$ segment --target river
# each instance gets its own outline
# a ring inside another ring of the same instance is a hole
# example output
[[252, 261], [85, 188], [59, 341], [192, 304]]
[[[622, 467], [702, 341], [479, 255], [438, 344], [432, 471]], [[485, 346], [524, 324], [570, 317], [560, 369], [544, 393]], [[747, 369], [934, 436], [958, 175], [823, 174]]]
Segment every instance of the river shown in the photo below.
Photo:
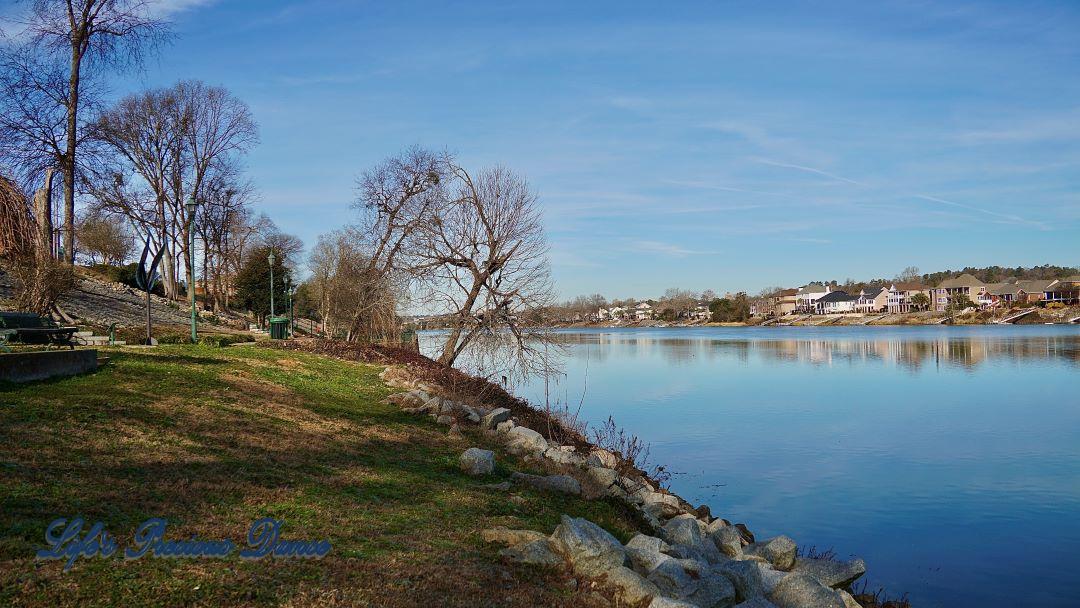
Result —
[[[581, 416], [595, 426], [609, 416], [651, 444], [650, 460], [674, 470], [670, 488], [695, 504], [706, 503], [715, 515], [745, 523], [761, 538], [787, 533], [803, 547], [866, 558], [870, 585], [908, 596], [916, 607], [1075, 606], [1080, 599], [1080, 578], [1072, 561], [1080, 550], [1080, 326], [986, 326], [717, 328], [561, 330], [557, 337], [566, 346], [564, 373], [549, 384], [548, 395], [580, 408]], [[538, 404], [545, 399], [544, 382], [536, 380], [514, 389], [516, 393]]]

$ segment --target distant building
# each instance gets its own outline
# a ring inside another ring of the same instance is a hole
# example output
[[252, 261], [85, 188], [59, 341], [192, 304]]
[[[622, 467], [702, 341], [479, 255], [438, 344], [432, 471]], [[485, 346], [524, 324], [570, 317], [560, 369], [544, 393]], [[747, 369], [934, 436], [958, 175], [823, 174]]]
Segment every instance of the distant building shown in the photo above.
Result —
[[883, 288], [870, 288], [861, 290], [856, 301], [853, 306], [856, 312], [871, 313], [877, 313], [887, 310], [889, 293], [887, 289]]
[[1044, 294], [1043, 299], [1047, 302], [1056, 302], [1064, 304], [1080, 304], [1080, 275], [1075, 275], [1055, 282], [1044, 290]]
[[987, 291], [987, 285], [972, 275], [966, 273], [957, 277], [943, 281], [938, 286], [932, 290], [932, 307], [939, 312], [944, 312], [947, 308], [951, 299], [958, 295], [966, 295], [974, 306], [989, 305], [992, 301]]
[[890, 285], [887, 289], [887, 311], [892, 314], [898, 314], [911, 312], [917, 309], [912, 300], [916, 294], [922, 294], [926, 296], [929, 303], [931, 300], [930, 293], [930, 289], [924, 285], [914, 282], [897, 282]]
[[860, 297], [856, 295], [851, 295], [841, 290], [835, 291], [831, 291], [815, 300], [815, 311], [819, 314], [833, 314], [854, 312], [856, 304]]
[[830, 287], [819, 283], [810, 283], [798, 289], [796, 293], [796, 305], [795, 312], [804, 313], [810, 313], [815, 312], [817, 300], [831, 292]]
[[796, 311], [798, 304], [798, 297], [799, 289], [784, 289], [776, 293], [772, 298], [773, 302], [772, 309], [773, 314], [780, 316], [792, 314]]

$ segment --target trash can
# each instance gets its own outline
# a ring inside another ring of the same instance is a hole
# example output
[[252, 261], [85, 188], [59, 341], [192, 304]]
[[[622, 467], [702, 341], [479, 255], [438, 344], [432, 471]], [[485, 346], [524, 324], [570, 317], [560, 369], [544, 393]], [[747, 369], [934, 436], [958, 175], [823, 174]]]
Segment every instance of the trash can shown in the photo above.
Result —
[[270, 333], [270, 338], [279, 340], [288, 338], [288, 325], [289, 321], [287, 317], [272, 317], [269, 319]]

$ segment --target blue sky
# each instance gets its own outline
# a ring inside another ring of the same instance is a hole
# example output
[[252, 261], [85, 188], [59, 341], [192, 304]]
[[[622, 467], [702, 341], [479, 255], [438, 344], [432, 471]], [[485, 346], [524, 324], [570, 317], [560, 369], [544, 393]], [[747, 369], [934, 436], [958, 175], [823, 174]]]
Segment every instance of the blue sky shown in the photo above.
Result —
[[247, 161], [261, 195], [258, 205], [284, 228], [312, 243], [318, 234], [350, 221], [355, 177], [380, 159], [410, 144], [450, 149], [471, 168], [501, 163], [527, 175], [545, 210], [554, 276], [563, 296], [600, 292], [612, 297], [660, 295], [668, 286], [719, 291], [797, 285], [815, 279], [888, 277], [913, 264], [925, 272], [968, 265], [1080, 264], [1080, 4], [1073, 2], [807, 2], [803, 3], [509, 2], [416, 2], [184, 0], [169, 2], [178, 38], [133, 81], [116, 86], [116, 93], [191, 77], [227, 86], [252, 106], [263, 140]]

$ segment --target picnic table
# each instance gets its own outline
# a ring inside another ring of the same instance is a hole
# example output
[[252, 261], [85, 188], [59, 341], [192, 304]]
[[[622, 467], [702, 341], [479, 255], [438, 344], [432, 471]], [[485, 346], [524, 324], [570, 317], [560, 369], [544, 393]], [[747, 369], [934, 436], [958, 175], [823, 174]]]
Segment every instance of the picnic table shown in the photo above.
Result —
[[44, 344], [48, 347], [53, 345], [62, 346], [68, 346], [73, 349], [75, 345], [73, 337], [78, 327], [61, 327], [50, 319], [33, 313], [0, 312], [0, 343], [17, 342], [28, 344]]

